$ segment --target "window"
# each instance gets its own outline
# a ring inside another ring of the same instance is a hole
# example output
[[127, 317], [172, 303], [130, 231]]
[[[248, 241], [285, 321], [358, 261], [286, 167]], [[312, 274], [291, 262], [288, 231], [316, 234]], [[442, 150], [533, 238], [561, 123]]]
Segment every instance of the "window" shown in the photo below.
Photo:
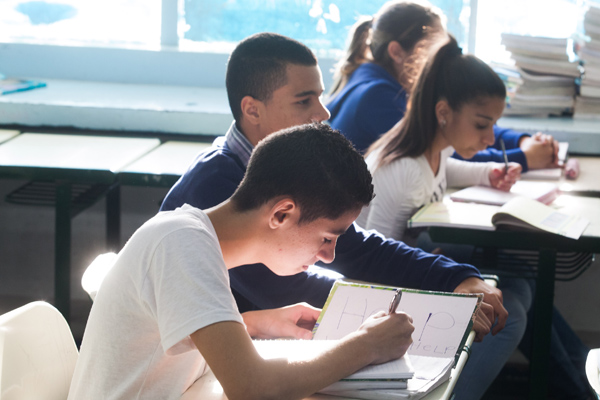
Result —
[[[349, 29], [359, 15], [373, 15], [385, 1], [379, 0], [1, 0], [0, 5], [0, 71], [9, 76], [26, 76], [44, 78], [80, 79], [140, 83], [152, 83], [222, 87], [224, 83], [224, 66], [228, 54], [237, 42], [250, 34], [261, 31], [275, 31], [295, 38], [315, 49], [324, 71], [328, 70], [345, 46]], [[455, 35], [462, 47], [488, 61], [504, 61], [508, 59], [500, 43], [500, 33], [504, 32], [559, 36], [568, 36], [575, 31], [586, 3], [582, 0], [430, 0], [446, 14], [448, 30]], [[202, 74], [198, 74], [197, 65], [202, 65]]]
[[158, 47], [160, 43], [161, 23], [161, 0], [104, 0], [100, 1], [80, 0], [31, 1], [27, 0], [2, 0], [0, 4], [0, 41], [23, 41], [39, 43], [69, 45], [78, 44], [113, 46], [141, 45]]
[[[349, 30], [359, 16], [374, 15], [384, 3], [380, 0], [280, 0], [276, 1], [254, 0], [186, 0], [184, 4], [182, 39], [189, 42], [202, 43], [206, 45], [215, 44], [223, 51], [229, 52], [238, 41], [254, 33], [265, 31], [275, 32], [295, 38], [315, 50], [319, 56], [337, 57], [344, 50]], [[448, 16], [448, 28], [464, 46], [468, 30], [469, 1], [457, 0], [432, 0], [432, 4], [438, 6]]]
[[475, 54], [484, 60], [505, 63], [510, 63], [510, 54], [506, 52], [501, 44], [501, 36], [502, 32], [526, 35], [554, 37], [558, 38], [569, 37], [578, 32], [578, 27], [583, 14], [582, 2], [575, 0], [506, 0], [499, 1], [488, 0], [479, 0], [477, 18], [477, 43], [475, 47]]

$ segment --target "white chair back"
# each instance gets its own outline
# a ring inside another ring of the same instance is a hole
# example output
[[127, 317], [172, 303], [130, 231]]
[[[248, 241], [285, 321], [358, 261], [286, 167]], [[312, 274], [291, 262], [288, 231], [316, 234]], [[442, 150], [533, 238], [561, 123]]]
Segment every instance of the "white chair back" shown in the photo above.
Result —
[[60, 312], [50, 304], [37, 300], [0, 316], [0, 399], [5, 400], [66, 400], [78, 355], [77, 348], [69, 326]]
[[82, 277], [81, 283], [83, 288], [88, 294], [93, 301], [100, 286], [106, 275], [113, 266], [117, 258], [117, 254], [112, 252], [98, 255], [90, 265], [86, 269]]
[[586, 374], [590, 385], [594, 390], [598, 399], [600, 399], [600, 348], [596, 348], [589, 351], [586, 362]]

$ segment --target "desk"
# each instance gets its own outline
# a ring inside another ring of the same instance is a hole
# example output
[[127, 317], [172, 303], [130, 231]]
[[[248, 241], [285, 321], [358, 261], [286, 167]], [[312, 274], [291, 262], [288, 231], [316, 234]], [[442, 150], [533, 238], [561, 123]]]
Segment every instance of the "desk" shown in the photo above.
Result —
[[[222, 387], [212, 371], [208, 369], [207, 373], [195, 382], [182, 396], [180, 400], [193, 400], [197, 399], [208, 400], [227, 400], [227, 396], [223, 392]], [[468, 353], [463, 350], [456, 365], [453, 369], [450, 378], [424, 397], [421, 400], [449, 400], [452, 394], [458, 378], [468, 359]], [[351, 400], [352, 398], [332, 396], [323, 394], [313, 394], [303, 400]], [[475, 335], [472, 331], [466, 342], [466, 346], [472, 345]]]
[[19, 133], [19, 131], [13, 130], [0, 130], [0, 143], [2, 143], [18, 135]]
[[[71, 188], [73, 183], [85, 183], [104, 184], [108, 187], [116, 181], [116, 172], [159, 145], [159, 139], [122, 138], [93, 136], [24, 133], [0, 145], [0, 177], [6, 178], [51, 181], [56, 183], [55, 208], [55, 304], [68, 321], [70, 312], [70, 267], [72, 200]], [[107, 196], [107, 210], [112, 200], [110, 190]], [[107, 231], [113, 229], [107, 225]]]
[[[578, 240], [569, 239], [561, 236], [544, 233], [528, 231], [495, 231], [449, 227], [430, 227], [429, 232], [433, 241], [446, 243], [467, 244], [488, 248], [498, 248], [522, 250], [534, 250], [539, 253], [537, 282], [537, 287], [534, 300], [535, 318], [533, 323], [535, 340], [534, 339], [531, 363], [530, 399], [546, 399], [547, 391], [550, 339], [550, 331], [551, 327], [557, 252], [574, 252], [600, 253], [600, 198], [584, 197], [561, 195], [554, 203], [566, 212], [582, 215], [592, 221]], [[490, 222], [484, 221], [481, 225], [486, 225]]]
[[118, 179], [121, 184], [126, 185], [136, 185], [166, 187], [170, 188], [189, 167], [197, 154], [209, 147], [211, 143], [169, 141], [161, 145], [132, 163], [123, 169], [118, 174]]

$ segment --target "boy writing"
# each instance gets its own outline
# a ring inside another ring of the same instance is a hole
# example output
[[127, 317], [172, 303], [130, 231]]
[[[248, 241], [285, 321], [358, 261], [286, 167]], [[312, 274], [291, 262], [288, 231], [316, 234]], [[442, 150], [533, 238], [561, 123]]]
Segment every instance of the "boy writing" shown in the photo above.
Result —
[[343, 339], [336, 348], [307, 362], [291, 363], [281, 360], [263, 360], [254, 349], [250, 336], [283, 336], [276, 322], [287, 318], [293, 325], [314, 324], [319, 312], [306, 306], [250, 313], [241, 317], [229, 288], [227, 270], [243, 264], [262, 263], [278, 275], [295, 275], [317, 261], [332, 262], [338, 236], [344, 233], [373, 195], [371, 177], [362, 158], [341, 134], [324, 125], [304, 125], [274, 133], [258, 144], [249, 162], [246, 175], [230, 199], [205, 211], [186, 205], [173, 211], [159, 213], [137, 230], [125, 246], [99, 290], [90, 314], [69, 395], [70, 399], [178, 398], [210, 366], [229, 399], [302, 398], [372, 363], [382, 363], [402, 356], [410, 345], [413, 328], [410, 317], [402, 313], [389, 315], [379, 314], [368, 320], [356, 331]]

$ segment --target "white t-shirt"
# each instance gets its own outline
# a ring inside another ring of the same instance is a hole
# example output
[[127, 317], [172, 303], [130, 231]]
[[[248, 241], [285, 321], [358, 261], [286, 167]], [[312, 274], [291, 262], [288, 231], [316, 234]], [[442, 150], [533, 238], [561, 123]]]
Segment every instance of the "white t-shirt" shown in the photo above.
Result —
[[136, 231], [120, 253], [116, 263], [101, 285], [92, 308], [86, 328], [68, 399], [178, 399], [205, 371], [206, 363], [189, 336], [199, 329], [221, 321], [234, 321], [243, 323], [230, 290], [228, 273], [224, 263], [218, 239], [210, 220], [204, 212], [187, 204], [177, 210], [159, 213]]
[[493, 163], [481, 163], [459, 160], [449, 157], [455, 152], [451, 146], [441, 151], [440, 164], [437, 175], [434, 174], [427, 160], [423, 155], [415, 158], [407, 157], [400, 158], [382, 167], [375, 168], [375, 162], [381, 150], [374, 151], [366, 159], [367, 165], [373, 176], [373, 181], [375, 196], [368, 207], [364, 208], [356, 221], [358, 225], [366, 229], [373, 229], [387, 237], [402, 240], [408, 221], [418, 208], [428, 203], [442, 200], [448, 186], [490, 185], [489, 174]]

